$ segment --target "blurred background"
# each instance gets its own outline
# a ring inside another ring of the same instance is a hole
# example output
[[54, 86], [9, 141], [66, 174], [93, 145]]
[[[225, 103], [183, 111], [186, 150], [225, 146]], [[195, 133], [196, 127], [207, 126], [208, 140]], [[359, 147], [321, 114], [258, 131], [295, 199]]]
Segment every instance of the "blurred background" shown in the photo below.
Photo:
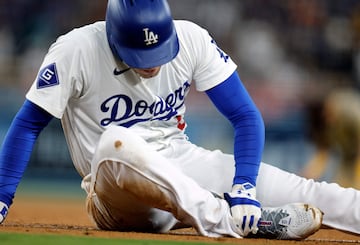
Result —
[[[356, 180], [360, 174], [357, 168], [360, 137], [358, 117], [360, 106], [356, 106], [360, 84], [360, 1], [355, 0], [197, 0], [168, 0], [175, 19], [186, 19], [191, 20], [206, 28], [215, 39], [220, 47], [238, 64], [238, 70], [242, 80], [264, 116], [266, 128], [266, 141], [263, 160], [276, 166], [295, 173], [320, 180], [337, 181], [344, 185], [357, 186]], [[0, 141], [1, 143], [14, 115], [23, 102], [25, 94], [35, 78], [43, 58], [48, 48], [58, 36], [80, 26], [104, 19], [107, 1], [103, 0], [92, 1], [82, 0], [0, 0]], [[62, 179], [79, 184], [80, 180], [72, 165], [59, 121], [54, 119], [51, 125], [41, 134], [24, 179], [33, 179], [50, 178], [55, 180]], [[193, 87], [188, 100], [187, 131], [191, 140], [196, 143], [210, 149], [220, 149], [232, 154], [232, 127], [212, 106], [204, 94], [197, 93]], [[328, 103], [329, 97], [344, 90], [348, 91], [346, 95]]]

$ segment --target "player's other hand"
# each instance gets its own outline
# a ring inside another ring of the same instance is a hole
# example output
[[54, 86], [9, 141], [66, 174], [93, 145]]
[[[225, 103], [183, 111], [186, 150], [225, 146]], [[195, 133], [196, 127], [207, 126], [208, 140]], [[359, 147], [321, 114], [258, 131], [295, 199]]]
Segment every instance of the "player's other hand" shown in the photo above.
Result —
[[247, 236], [250, 232], [256, 234], [258, 230], [258, 223], [261, 216], [261, 207], [260, 203], [256, 199], [256, 188], [249, 183], [245, 183], [240, 185], [234, 185], [230, 193], [224, 193], [225, 200], [229, 203], [231, 214], [234, 220], [235, 224], [238, 229], [238, 233], [243, 237]]
[[4, 203], [0, 201], [0, 224], [4, 221], [8, 212], [8, 206]]

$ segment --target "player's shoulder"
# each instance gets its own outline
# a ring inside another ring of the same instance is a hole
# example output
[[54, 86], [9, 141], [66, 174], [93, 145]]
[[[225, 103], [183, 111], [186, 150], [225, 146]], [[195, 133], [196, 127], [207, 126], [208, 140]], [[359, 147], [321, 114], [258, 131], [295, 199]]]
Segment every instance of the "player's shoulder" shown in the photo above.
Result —
[[196, 28], [200, 27], [199, 25], [189, 20], [181, 19], [178, 19], [174, 20], [174, 23], [176, 27], [183, 27], [188, 28], [186, 27]]
[[105, 31], [105, 21], [99, 21], [97, 22], [96, 22], [79, 27], [74, 29], [67, 34], [72, 35], [70, 34], [78, 35], [96, 35], [100, 33], [104, 33]]
[[179, 38], [180, 42], [184, 44], [184, 45], [197, 46], [201, 44], [203, 40], [207, 40], [209, 34], [207, 30], [199, 25], [191, 21], [187, 20], [174, 20], [174, 24]]
[[101, 21], [90, 24], [89, 24], [79, 27], [73, 29], [67, 33], [60, 36], [58, 38], [56, 41], [58, 43], [62, 43], [66, 45], [70, 46], [74, 49], [75, 48], [82, 48], [80, 49], [93, 48], [93, 46], [95, 46], [99, 45], [99, 42], [103, 42], [106, 38], [105, 31], [105, 23], [104, 21]]
[[204, 30], [201, 26], [191, 21], [187, 20], [174, 20], [174, 24], [177, 31], [178, 32], [190, 33], [195, 33], [199, 31]]
[[100, 21], [96, 22], [88, 24], [78, 27], [76, 27], [71, 30], [62, 36], [82, 35], [85, 35], [93, 33], [101, 32], [105, 30], [105, 21]]

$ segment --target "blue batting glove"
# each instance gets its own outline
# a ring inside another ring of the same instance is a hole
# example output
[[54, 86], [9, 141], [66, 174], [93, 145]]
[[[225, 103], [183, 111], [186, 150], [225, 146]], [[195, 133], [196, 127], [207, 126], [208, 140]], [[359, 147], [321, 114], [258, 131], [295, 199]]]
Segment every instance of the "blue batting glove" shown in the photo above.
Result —
[[256, 234], [258, 230], [258, 223], [261, 217], [261, 207], [260, 203], [256, 199], [256, 188], [252, 184], [248, 183], [238, 184], [234, 185], [230, 193], [224, 193], [224, 198], [228, 203], [230, 207], [231, 214], [234, 220], [235, 224], [238, 229], [238, 233], [243, 237], [247, 236], [250, 232]]
[[0, 224], [4, 221], [6, 216], [8, 212], [8, 206], [4, 203], [0, 201]]

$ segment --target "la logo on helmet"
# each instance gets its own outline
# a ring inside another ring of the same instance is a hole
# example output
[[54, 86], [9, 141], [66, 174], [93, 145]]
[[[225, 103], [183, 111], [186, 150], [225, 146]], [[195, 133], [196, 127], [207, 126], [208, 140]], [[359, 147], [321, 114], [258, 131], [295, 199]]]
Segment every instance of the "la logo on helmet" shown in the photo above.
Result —
[[153, 32], [154, 31], [149, 31], [149, 28], [145, 28], [143, 29], [145, 36], [145, 37], [144, 41], [146, 45], [149, 45], [154, 44], [158, 42], [158, 35]]

